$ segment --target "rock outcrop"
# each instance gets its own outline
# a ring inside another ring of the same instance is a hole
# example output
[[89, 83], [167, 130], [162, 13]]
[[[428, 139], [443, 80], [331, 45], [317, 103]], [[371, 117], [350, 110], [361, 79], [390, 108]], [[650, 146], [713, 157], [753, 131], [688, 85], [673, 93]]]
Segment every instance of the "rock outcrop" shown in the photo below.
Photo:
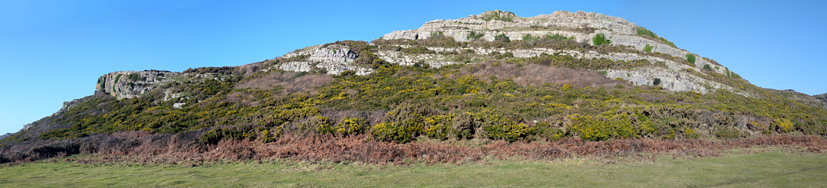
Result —
[[147, 71], [121, 71], [109, 73], [100, 77], [97, 82], [96, 89], [97, 92], [102, 92], [120, 99], [138, 97], [143, 94], [153, 90], [162, 84], [172, 80], [169, 78], [181, 74], [176, 72], [152, 70]]
[[367, 68], [356, 65], [352, 62], [358, 58], [358, 54], [350, 49], [349, 47], [342, 45], [317, 45], [300, 50], [296, 52], [286, 54], [281, 58], [290, 58], [298, 56], [305, 56], [304, 61], [293, 61], [284, 63], [278, 66], [278, 68], [285, 71], [300, 72], [311, 72], [315, 68], [323, 72], [336, 75], [348, 70], [354, 71], [358, 75], [366, 75], [372, 72], [372, 70]]
[[823, 102], [827, 103], [827, 93], [823, 93], [825, 94], [816, 95], [812, 96], [819, 100], [823, 101]]
[[[425, 46], [430, 53], [408, 53], [398, 49], [410, 48], [410, 45], [396, 44], [389, 49], [386, 45], [374, 53], [377, 57], [390, 63], [409, 66], [419, 64], [437, 68], [447, 65], [491, 61], [491, 54], [510, 54], [517, 58], [529, 58], [550, 54], [571, 56], [582, 59], [605, 59], [622, 62], [645, 61], [650, 63], [641, 67], [604, 69], [598, 70], [611, 79], [625, 80], [636, 85], [659, 86], [672, 91], [692, 91], [704, 93], [721, 89], [742, 93], [728, 85], [707, 79], [709, 74], [730, 75], [729, 69], [714, 61], [678, 48], [669, 42], [654, 35], [642, 35], [640, 31], [649, 31], [622, 18], [593, 13], [557, 11], [551, 14], [531, 17], [520, 17], [510, 12], [498, 11], [488, 11], [478, 15], [474, 15], [454, 20], [436, 20], [425, 23], [422, 27], [412, 30], [394, 31], [383, 36], [384, 40], [402, 39], [423, 40], [436, 36], [451, 37], [454, 41], [465, 42], [473, 40], [494, 41], [498, 35], [507, 37], [511, 40], [522, 40], [527, 36], [562, 36], [583, 44], [594, 45], [591, 41], [597, 34], [602, 34], [612, 42], [608, 45], [619, 46], [624, 51], [596, 51], [591, 48], [573, 50], [569, 49], [539, 48], [518, 49], [496, 48]], [[358, 75], [371, 74], [374, 70], [356, 62], [361, 54], [340, 43], [332, 43], [304, 48], [278, 57], [283, 61], [261, 70], [280, 70], [284, 71], [324, 73], [337, 75], [348, 70]], [[98, 80], [97, 90], [120, 99], [137, 97], [158, 87], [180, 72], [154, 71], [125, 71], [109, 73]], [[165, 100], [180, 98], [176, 93], [165, 92]], [[685, 59], [689, 53], [696, 57], [693, 64]]]
[[[694, 91], [704, 93], [719, 89], [732, 90], [732, 87], [687, 73], [686, 68], [701, 74], [729, 74], [728, 69], [709, 59], [675, 47], [667, 42], [638, 34], [638, 30], [649, 31], [624, 19], [595, 13], [557, 11], [549, 15], [540, 15], [532, 17], [519, 17], [510, 12], [498, 11], [489, 11], [482, 14], [454, 20], [436, 20], [427, 22], [420, 28], [413, 30], [395, 31], [381, 37], [388, 40], [397, 39], [422, 40], [435, 36], [445, 36], [461, 42], [473, 40], [472, 34], [484, 41], [494, 41], [497, 35], [507, 36], [511, 40], [522, 40], [526, 36], [536, 36], [559, 35], [592, 45], [591, 40], [596, 34], [603, 34], [614, 46], [629, 47], [642, 53], [602, 53], [595, 51], [580, 51], [540, 48], [515, 50], [497, 49], [472, 49], [478, 54], [485, 54], [496, 51], [501, 53], [510, 52], [516, 57], [533, 57], [543, 54], [565, 54], [580, 58], [598, 59], [603, 58], [619, 61], [647, 60], [651, 62], [661, 62], [667, 65], [667, 68], [651, 67], [629, 70], [600, 70], [607, 72], [606, 76], [613, 79], [618, 78], [628, 80], [637, 85], [652, 85], [655, 79], [661, 80], [663, 88], [674, 91]], [[424, 62], [436, 67], [459, 63], [437, 54], [426, 54], [408, 55], [390, 51], [379, 52], [380, 57], [390, 62], [405, 65], [410, 65], [417, 62]], [[684, 61], [689, 53], [696, 57], [694, 63], [676, 61], [659, 57], [655, 54], [664, 54]], [[464, 49], [431, 49], [437, 51], [460, 51]], [[644, 47], [651, 46], [650, 51], [644, 53]]]

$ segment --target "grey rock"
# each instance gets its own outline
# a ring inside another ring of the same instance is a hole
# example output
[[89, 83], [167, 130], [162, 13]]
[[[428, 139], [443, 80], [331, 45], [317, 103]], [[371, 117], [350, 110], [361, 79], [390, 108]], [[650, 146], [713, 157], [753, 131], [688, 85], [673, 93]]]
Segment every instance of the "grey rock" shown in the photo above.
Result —
[[306, 61], [302, 61], [288, 62], [278, 65], [278, 69], [295, 72], [309, 72], [315, 67], [324, 71], [328, 74], [338, 75], [342, 72], [350, 70], [355, 72], [358, 75], [366, 75], [372, 73], [372, 70], [361, 66], [356, 65], [352, 62], [358, 58], [358, 54], [349, 49], [347, 46], [341, 45], [318, 45], [299, 50], [299, 51], [286, 54], [281, 57], [288, 58], [303, 55], [307, 55], [309, 56]]
[[[394, 31], [383, 36], [383, 39], [426, 39], [440, 33], [457, 41], [468, 41], [468, 35], [472, 32], [485, 34], [482, 38], [487, 41], [493, 41], [496, 35], [503, 34], [513, 40], [521, 40], [524, 35], [540, 36], [557, 34], [570, 37], [574, 37], [576, 41], [588, 42], [597, 34], [603, 34], [612, 41], [611, 45], [628, 46], [641, 51], [647, 45], [653, 46], [652, 52], [660, 53], [684, 59], [690, 52], [636, 35], [638, 26], [622, 18], [614, 17], [596, 13], [579, 11], [574, 13], [565, 11], [556, 11], [549, 15], [540, 15], [532, 17], [515, 17], [512, 22], [497, 20], [487, 21], [481, 18], [492, 12], [486, 12], [480, 15], [472, 15], [468, 17], [454, 20], [436, 20], [427, 22], [421, 27], [414, 30]], [[701, 68], [708, 64], [713, 68], [720, 65], [711, 62], [696, 54], [695, 66]], [[726, 69], [717, 68], [712, 70], [723, 74]], [[582, 28], [592, 28], [593, 32], [589, 30]]]
[[77, 106], [77, 104], [78, 104], [85, 101], [89, 99], [90, 98], [78, 98], [80, 99], [75, 99], [71, 101], [67, 101], [63, 102], [61, 109], [60, 109], [56, 112], [52, 115], [54, 115], [65, 112], [71, 108]]
[[119, 99], [128, 98], [134, 98], [153, 90], [163, 83], [173, 81], [168, 78], [181, 74], [181, 73], [165, 71], [151, 70], [147, 71], [121, 71], [109, 73], [100, 77], [96, 86], [96, 91], [104, 93], [115, 97]]

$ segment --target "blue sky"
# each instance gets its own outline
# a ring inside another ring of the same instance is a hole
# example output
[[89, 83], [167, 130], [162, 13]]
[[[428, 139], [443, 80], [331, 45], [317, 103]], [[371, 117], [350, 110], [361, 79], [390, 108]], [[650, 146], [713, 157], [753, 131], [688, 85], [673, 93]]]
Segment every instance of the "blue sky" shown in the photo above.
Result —
[[93, 94], [97, 77], [112, 71], [153, 69], [179, 71], [192, 67], [241, 65], [279, 56], [297, 48], [341, 40], [372, 40], [394, 30], [416, 29], [427, 21], [437, 19], [454, 19], [495, 9], [510, 11], [525, 17], [551, 13], [556, 10], [596, 12], [621, 17], [651, 30], [682, 48], [717, 61], [758, 86], [779, 89], [792, 89], [809, 94], [827, 93], [824, 55], [827, 51], [826, 1], [523, 1], [356, 1], [220, 1], [216, 0], [194, 1], [89, 1], [27, 0], [0, 2], [0, 84], [0, 133], [16, 132], [26, 124], [52, 114], [60, 108], [63, 102]]

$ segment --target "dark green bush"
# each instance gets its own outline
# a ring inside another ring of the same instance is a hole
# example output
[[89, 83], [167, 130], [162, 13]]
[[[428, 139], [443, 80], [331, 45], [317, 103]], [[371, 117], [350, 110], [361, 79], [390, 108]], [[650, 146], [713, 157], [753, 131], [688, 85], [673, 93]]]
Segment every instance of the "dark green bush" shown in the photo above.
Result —
[[694, 65], [696, 58], [693, 54], [687, 54], [686, 56], [686, 60], [690, 63]]
[[570, 38], [562, 35], [556, 34], [552, 35], [545, 35], [544, 39], [545, 38], [547, 40], [569, 40], [574, 38], [572, 37]]
[[593, 38], [593, 43], [595, 46], [599, 46], [605, 44], [611, 44], [611, 41], [606, 39], [604, 34], [600, 33], [601, 34], [596, 34]]
[[256, 139], [257, 135], [257, 131], [266, 130], [260, 127], [244, 126], [239, 127], [219, 128], [213, 129], [205, 133], [203, 133], [200, 139], [201, 142], [207, 144], [217, 144], [220, 140], [231, 139], [239, 140], [244, 139]]
[[474, 31], [472, 31], [466, 36], [467, 40], [473, 40], [481, 38], [485, 36], [485, 34], [483, 33], [477, 33]]
[[535, 40], [539, 40], [541, 38], [538, 36], [533, 36], [530, 34], [525, 34], [522, 38], [522, 40], [527, 41]]
[[670, 41], [669, 41], [662, 37], [657, 36], [656, 34], [649, 30], [643, 27], [637, 27], [636, 29], [637, 35], [647, 38], [660, 41], [666, 44], [676, 48], [675, 44]]
[[481, 123], [475, 117], [473, 113], [466, 112], [458, 114], [454, 119], [451, 126], [455, 132], [456, 137], [460, 139], [468, 139], [472, 138], [475, 133], [476, 129], [480, 127]]
[[510, 38], [508, 37], [504, 34], [500, 34], [495, 36], [495, 41], [498, 42], [502, 42], [506, 43], [511, 42]]
[[736, 128], [732, 127], [718, 127], [713, 131], [713, 135], [719, 138], [728, 139], [742, 138], [748, 136], [748, 133], [746, 133]]

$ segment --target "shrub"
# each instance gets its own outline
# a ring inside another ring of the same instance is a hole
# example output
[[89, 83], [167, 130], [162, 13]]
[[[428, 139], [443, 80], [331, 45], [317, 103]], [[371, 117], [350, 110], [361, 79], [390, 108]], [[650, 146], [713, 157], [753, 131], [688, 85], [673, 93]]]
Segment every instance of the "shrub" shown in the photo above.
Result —
[[421, 135], [425, 127], [425, 117], [435, 114], [436, 111], [430, 106], [424, 103], [403, 103], [398, 105], [392, 110], [386, 113], [382, 123], [374, 126], [371, 132], [375, 139], [383, 141], [396, 141], [402, 143], [409, 142], [418, 136]]
[[465, 55], [471, 55], [476, 53], [475, 50], [471, 49], [465, 49], [461, 52]]
[[559, 34], [555, 34], [553, 35], [545, 35], [545, 39], [548, 40], [566, 40], [573, 39], [573, 37], [570, 38]]
[[435, 51], [431, 50], [424, 46], [413, 46], [415, 47], [403, 48], [401, 51], [405, 53], [418, 54], [432, 54], [436, 53]]
[[514, 17], [517, 17], [514, 13], [506, 11], [501, 11], [495, 10], [497, 11], [488, 11], [482, 14], [482, 19], [487, 21], [494, 20], [499, 20], [508, 22], [512, 22]]
[[621, 112], [612, 116], [600, 115], [596, 116], [572, 114], [567, 117], [572, 123], [567, 129], [575, 133], [585, 140], [606, 140], [610, 138], [635, 138], [652, 133], [654, 130], [654, 124], [645, 115], [627, 112]]
[[601, 33], [597, 34], [593, 37], [593, 43], [595, 46], [599, 46], [605, 44], [611, 44], [611, 41], [606, 39], [605, 35]]
[[713, 135], [719, 138], [728, 139], [742, 138], [748, 136], [748, 134], [742, 131], [737, 128], [731, 127], [718, 127], [713, 131]]
[[480, 126], [481, 122], [476, 119], [474, 114], [469, 112], [464, 112], [466, 113], [461, 113], [454, 118], [453, 118], [451, 126], [454, 132], [454, 135], [459, 139], [468, 139], [472, 138], [475, 133], [476, 129]]
[[793, 130], [793, 124], [789, 119], [785, 118], [774, 118], [771, 125], [776, 128], [778, 132], [788, 132], [792, 130]]
[[646, 52], [647, 52], [651, 53], [653, 49], [653, 46], [648, 45], [650, 44], [645, 44], [647, 45], [642, 49]]
[[322, 68], [317, 66], [313, 66], [310, 70], [309, 72], [313, 74], [317, 74], [317, 75], [321, 74], [325, 74], [329, 71], [325, 68]]
[[700, 135], [692, 128], [688, 127], [684, 127], [683, 131], [682, 131], [685, 138], [691, 138], [696, 139], [700, 137]]
[[241, 127], [223, 128], [216, 128], [202, 134], [200, 141], [205, 144], [217, 144], [220, 140], [231, 139], [237, 140], [246, 139], [255, 139], [257, 136], [256, 132], [259, 132], [256, 130], [262, 129], [262, 127], [240, 126]]
[[686, 57], [687, 61], [694, 65], [696, 58], [693, 54], [687, 54]]
[[472, 31], [466, 36], [467, 40], [473, 40], [481, 38], [485, 36], [485, 34], [483, 33], [477, 33], [474, 31]]
[[138, 81], [138, 80], [145, 81], [146, 79], [145, 77], [141, 77], [140, 75], [136, 73], [133, 73], [128, 75], [128, 79], [133, 82]]
[[495, 40], [494, 41], [498, 42], [502, 42], [506, 43], [511, 42], [510, 38], [504, 34], [500, 34], [495, 36]]
[[336, 124], [335, 130], [337, 134], [342, 135], [354, 135], [364, 133], [367, 129], [368, 122], [361, 118], [344, 117], [340, 122]]
[[730, 71], [727, 69], [726, 71], [725, 69], [726, 76], [730, 78], [734, 78], [738, 79], [742, 78], [737, 74], [735, 73]]
[[705, 64], [703, 67], [704, 70], [712, 71], [712, 69], [710, 65], [709, 64]]
[[536, 131], [523, 123], [518, 123], [510, 122], [505, 124], [497, 125], [493, 125], [483, 126], [483, 128], [486, 132], [488, 137], [492, 139], [500, 139], [505, 140], [509, 142], [515, 142], [513, 141], [523, 140], [530, 135], [534, 135]]
[[507, 52], [500, 54], [496, 56], [499, 59], [510, 58], [514, 57], [513, 53], [511, 52]]
[[527, 41], [534, 40], [538, 40], [541, 38], [538, 36], [533, 36], [530, 34], [525, 34], [522, 38], [522, 40]]
[[657, 86], [661, 83], [661, 79], [659, 78], [655, 78], [653, 81], [653, 85], [656, 86]]
[[558, 128], [554, 127], [553, 127], [547, 122], [540, 122], [535, 125], [536, 136], [547, 141], [554, 141], [562, 139], [567, 134], [562, 130]]
[[315, 116], [305, 121], [301, 126], [302, 128], [315, 130], [316, 133], [323, 134], [335, 134], [335, 129], [331, 124], [331, 122], [328, 117], [320, 116]]
[[568, 84], [564, 84], [561, 88], [562, 92], [563, 91], [571, 90], [573, 86], [572, 85], [567, 83]]
[[430, 116], [425, 119], [425, 133], [428, 137], [438, 139], [446, 139], [453, 129], [451, 128], [452, 122], [454, 115], [450, 113], [446, 115], [438, 115]]
[[120, 78], [122, 75], [123, 74], [118, 74], [115, 79], [113, 83], [116, 84], [118, 83]]
[[656, 34], [649, 30], [643, 27], [637, 27], [636, 29], [637, 35], [646, 37], [647, 38], [660, 41], [666, 43], [666, 44], [677, 48], [674, 43], [671, 42], [662, 37], [657, 36]]

